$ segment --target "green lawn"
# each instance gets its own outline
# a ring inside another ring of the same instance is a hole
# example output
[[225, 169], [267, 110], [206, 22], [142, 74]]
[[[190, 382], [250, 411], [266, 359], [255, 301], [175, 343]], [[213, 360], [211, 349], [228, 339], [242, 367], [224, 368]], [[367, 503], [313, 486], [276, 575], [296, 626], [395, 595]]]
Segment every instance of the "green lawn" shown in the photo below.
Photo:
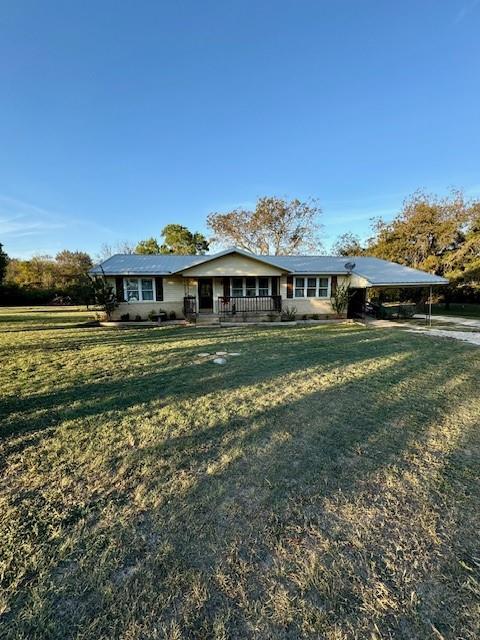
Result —
[[83, 323], [95, 320], [98, 313], [95, 309], [88, 309], [84, 306], [40, 306], [36, 307], [0, 307], [0, 331], [17, 330], [26, 330], [46, 328], [62, 328], [69, 325]]
[[444, 304], [439, 304], [432, 305], [432, 315], [441, 315], [458, 316], [470, 318], [480, 318], [480, 304], [468, 303], [450, 303], [449, 307], [447, 310]]
[[[467, 344], [388, 329], [346, 325], [225, 329], [159, 328], [122, 331], [99, 328], [0, 332], [0, 464], [0, 637], [5, 640], [68, 639], [86, 640], [215, 639], [479, 639], [480, 424], [480, 349]], [[197, 354], [221, 350], [241, 352], [222, 367], [201, 359]]]

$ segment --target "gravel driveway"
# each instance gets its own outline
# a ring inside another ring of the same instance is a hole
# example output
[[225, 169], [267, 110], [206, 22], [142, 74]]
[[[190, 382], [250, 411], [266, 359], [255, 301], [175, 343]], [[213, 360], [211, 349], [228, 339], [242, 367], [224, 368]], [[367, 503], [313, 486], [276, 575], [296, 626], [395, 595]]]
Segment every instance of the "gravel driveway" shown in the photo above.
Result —
[[480, 331], [463, 331], [443, 329], [426, 328], [424, 329], [408, 329], [407, 332], [420, 333], [434, 337], [446, 337], [468, 342], [475, 345], [480, 346]]

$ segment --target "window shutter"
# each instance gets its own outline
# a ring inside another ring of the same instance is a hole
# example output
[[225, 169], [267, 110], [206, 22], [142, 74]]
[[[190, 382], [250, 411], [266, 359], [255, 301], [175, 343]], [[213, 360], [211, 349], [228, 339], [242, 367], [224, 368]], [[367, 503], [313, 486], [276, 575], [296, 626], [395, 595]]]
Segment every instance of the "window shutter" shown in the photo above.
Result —
[[163, 301], [164, 297], [163, 286], [163, 278], [161, 277], [155, 277], [156, 298], [156, 301]]
[[277, 277], [272, 277], [272, 296], [277, 296], [278, 294], [279, 287], [278, 284], [279, 278]]
[[223, 296], [227, 298], [230, 297], [230, 278], [228, 277], [224, 277], [223, 280]]
[[123, 302], [125, 301], [124, 294], [124, 290], [123, 277], [121, 276], [116, 276], [115, 278], [115, 282], [116, 296], [117, 302]]
[[293, 276], [287, 276], [287, 298], [293, 298]]
[[336, 292], [337, 286], [337, 275], [333, 275], [332, 277], [331, 275], [331, 296], [334, 296]]

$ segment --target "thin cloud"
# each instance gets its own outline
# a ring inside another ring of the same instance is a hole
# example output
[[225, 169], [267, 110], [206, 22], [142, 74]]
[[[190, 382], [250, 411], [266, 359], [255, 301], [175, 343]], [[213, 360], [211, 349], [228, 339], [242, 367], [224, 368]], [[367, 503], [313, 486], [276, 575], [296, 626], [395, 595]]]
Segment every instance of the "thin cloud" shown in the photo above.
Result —
[[38, 235], [68, 227], [67, 222], [59, 219], [49, 212], [33, 205], [26, 203], [4, 196], [0, 196], [0, 235], [15, 238]]
[[17, 217], [13, 219], [0, 218], [0, 235], [4, 236], [8, 236], [16, 238], [47, 233], [55, 229], [62, 229], [67, 227], [67, 225], [44, 222], [34, 222], [27, 219]]
[[471, 1], [462, 6], [456, 17], [454, 21], [455, 24], [457, 24], [463, 20], [469, 13], [471, 13], [480, 2], [480, 0], [471, 0]]
[[53, 212], [33, 204], [0, 194], [0, 234], [13, 238], [40, 235], [56, 230], [78, 227], [93, 229], [116, 236], [115, 232], [95, 222], [77, 217]]

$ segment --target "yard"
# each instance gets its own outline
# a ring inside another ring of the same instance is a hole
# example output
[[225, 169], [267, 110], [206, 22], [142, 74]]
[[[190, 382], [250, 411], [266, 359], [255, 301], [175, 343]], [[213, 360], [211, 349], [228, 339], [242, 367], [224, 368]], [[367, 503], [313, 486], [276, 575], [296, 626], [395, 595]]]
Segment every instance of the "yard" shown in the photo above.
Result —
[[93, 307], [88, 309], [84, 306], [40, 306], [38, 307], [0, 307], [0, 331], [16, 330], [58, 328], [84, 323], [95, 320], [97, 312]]
[[433, 304], [432, 311], [433, 315], [449, 315], [470, 318], [480, 318], [480, 304], [470, 303], [455, 303], [451, 302], [447, 308], [445, 304]]
[[[0, 547], [0, 636], [6, 640], [71, 639], [89, 640], [298, 638], [353, 639], [471, 639], [480, 636], [480, 479], [480, 349], [472, 345], [390, 329], [367, 329], [355, 325], [211, 329], [168, 328], [119, 330], [71, 328], [39, 330], [44, 322], [31, 311], [25, 323], [11, 309], [0, 325]], [[220, 367], [197, 355], [222, 350], [240, 352]]]

